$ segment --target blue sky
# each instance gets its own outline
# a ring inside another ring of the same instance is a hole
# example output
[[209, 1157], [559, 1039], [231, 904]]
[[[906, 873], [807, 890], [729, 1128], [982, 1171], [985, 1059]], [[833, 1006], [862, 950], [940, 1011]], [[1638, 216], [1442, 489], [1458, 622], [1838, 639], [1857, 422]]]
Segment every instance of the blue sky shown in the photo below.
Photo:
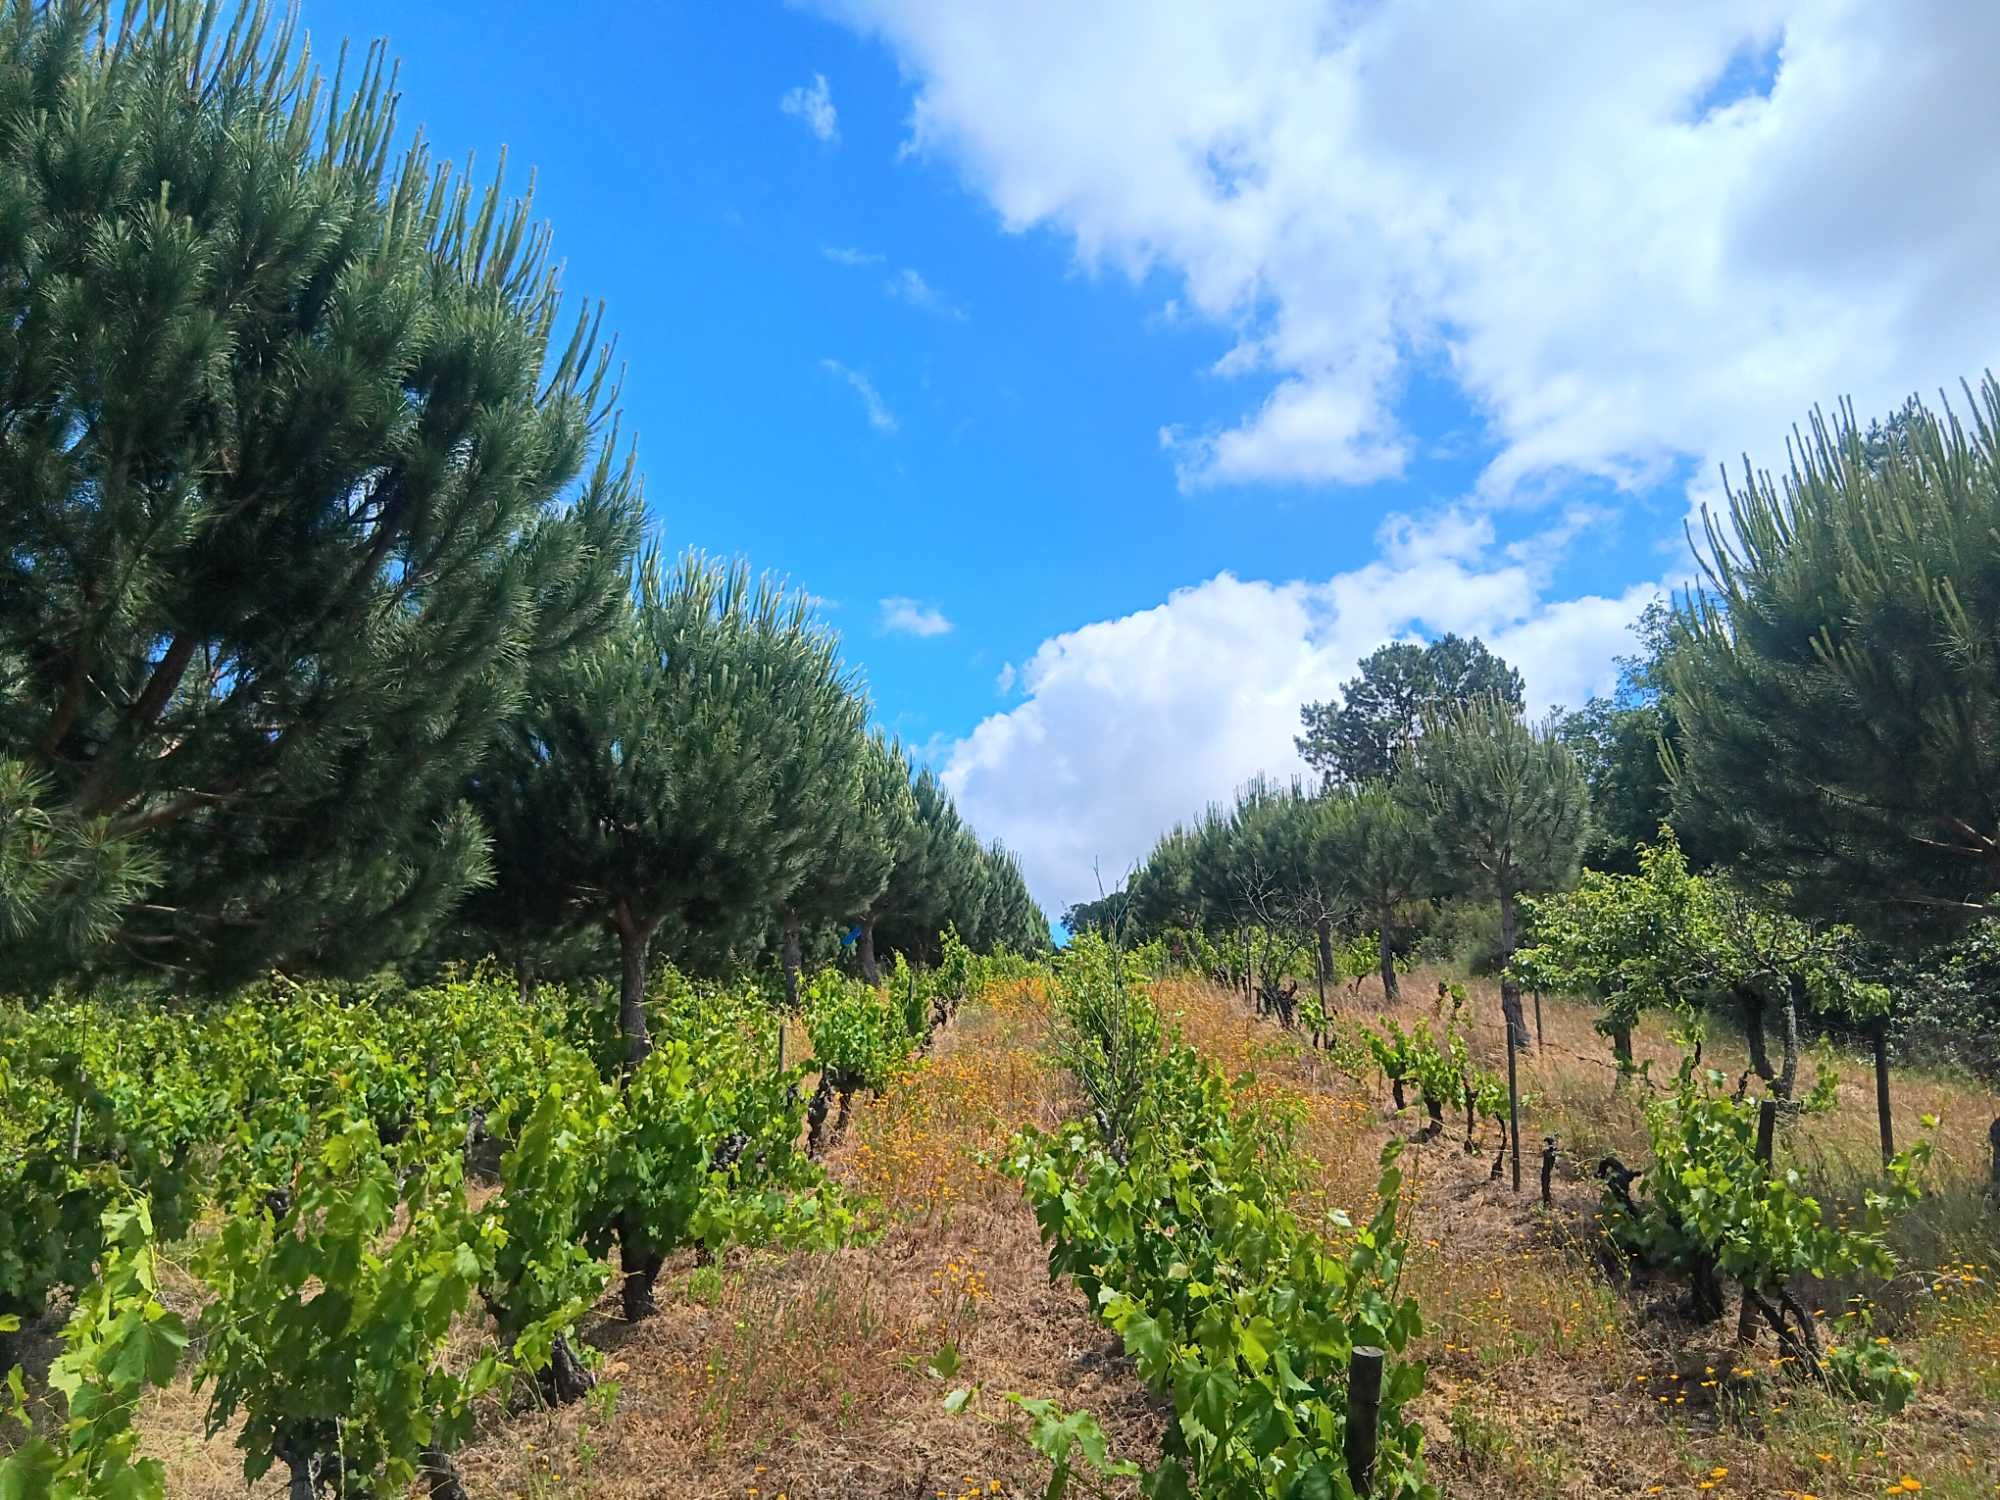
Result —
[[[1296, 700], [1326, 694], [1380, 638], [1476, 628], [1515, 652], [1541, 702], [1574, 699], [1608, 680], [1624, 620], [1687, 566], [1680, 525], [1721, 459], [1753, 447], [1763, 459], [1806, 407], [1851, 392], [1867, 409], [1978, 370], [2000, 316], [1923, 310], [1906, 245], [1854, 241], [1837, 209], [1818, 208], [1834, 257], [1794, 229], [1780, 174], [1809, 194], [1866, 104], [1868, 19], [1809, 5], [1720, 6], [1608, 29], [1585, 7], [1547, 6], [1550, 25], [1487, 36], [1408, 5], [1300, 19], [1301, 7], [1177, 7], [899, 3], [418, 7], [308, 0], [303, 18], [325, 57], [338, 37], [388, 36], [402, 62], [403, 116], [455, 162], [507, 148], [510, 184], [535, 180], [572, 293], [607, 301], [654, 522], [667, 544], [741, 555], [821, 596], [885, 723], [945, 766], [976, 825], [1022, 850], [1038, 893], [1053, 907], [1139, 856], [1160, 826], [1259, 769], [1287, 769]], [[1964, 102], [1922, 99], [1887, 128], [1886, 152], [1969, 135]], [[1908, 64], [1948, 69], [1969, 41], [1948, 11], [1916, 7]], [[1848, 285], [1910, 279], [1903, 308], [1862, 320], [1831, 314]], [[1966, 263], [1986, 250], [1970, 217], [1912, 183], [1918, 230], [1967, 232]]]

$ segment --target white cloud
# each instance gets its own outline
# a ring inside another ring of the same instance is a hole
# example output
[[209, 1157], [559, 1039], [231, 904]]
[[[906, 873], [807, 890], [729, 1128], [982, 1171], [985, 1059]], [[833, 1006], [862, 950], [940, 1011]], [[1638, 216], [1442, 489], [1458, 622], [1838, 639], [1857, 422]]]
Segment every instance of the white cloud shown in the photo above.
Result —
[[828, 81], [823, 74], [815, 73], [810, 83], [790, 89], [780, 100], [779, 107], [783, 113], [800, 119], [817, 139], [824, 143], [836, 143], [839, 138], [837, 111], [831, 99]]
[[[1213, 373], [1249, 385], [1236, 420], [1210, 430], [1162, 410], [1162, 440], [1184, 484], [1366, 481], [1397, 473], [1416, 444], [1396, 413], [1412, 375], [1448, 380], [1475, 409], [1492, 457], [1482, 488], [1492, 496], [1572, 473], [1638, 486], [1691, 471], [1700, 485], [1747, 448], [1768, 461], [1807, 406], [1850, 393], [1865, 414], [1980, 371], [1999, 349], [2000, 154], [1967, 146], [2000, 137], [2000, 100], [1989, 67], [2000, 46], [2000, 7], [1952, 0], [1708, 0], [1641, 8], [1559, 0], [1523, 7], [1404, 4], [1355, 7], [1337, 0], [1111, 0], [1081, 7], [1064, 0], [818, 0], [824, 8], [884, 40], [913, 84], [910, 149], [955, 166], [1013, 232], [1043, 226], [1069, 237], [1084, 265], [1174, 278], [1173, 316], [1206, 319], [1236, 341]], [[1777, 61], [1768, 93], [1717, 86]]]
[[1093, 863], [1100, 864], [1108, 886], [1144, 857], [1159, 833], [1260, 771], [1283, 775], [1305, 770], [1293, 747], [1301, 704], [1334, 696], [1364, 655], [1386, 640], [1453, 631], [1480, 636], [1523, 671], [1532, 713], [1579, 701], [1615, 682], [1614, 658], [1633, 646], [1625, 629], [1659, 588], [1643, 583], [1614, 596], [1550, 600], [1544, 560], [1525, 562], [1495, 547], [1489, 523], [1454, 510], [1424, 523], [1393, 516], [1382, 527], [1380, 559], [1322, 581], [1246, 581], [1226, 572], [1178, 592], [1158, 606], [1046, 639], [1017, 675], [1023, 701], [986, 719], [941, 754], [945, 778], [973, 826], [1020, 852], [1031, 886], [1047, 910], [1094, 893]]
[[857, 268], [881, 264], [885, 258], [881, 253], [868, 251], [853, 247], [822, 245], [819, 252], [827, 260], [844, 267]]
[[868, 375], [863, 371], [852, 368], [833, 358], [823, 358], [820, 362], [821, 368], [847, 383], [861, 399], [870, 424], [878, 431], [892, 434], [898, 430], [898, 422]]
[[1003, 695], [1011, 693], [1017, 680], [1017, 670], [1012, 662], [1004, 663], [995, 678], [996, 691]]
[[887, 294], [921, 310], [954, 320], [964, 320], [965, 311], [946, 298], [915, 269], [904, 266], [885, 282], [884, 289]]
[[925, 638], [936, 637], [950, 632], [954, 628], [952, 622], [938, 609], [906, 596], [892, 596], [880, 600], [880, 624], [883, 631]]

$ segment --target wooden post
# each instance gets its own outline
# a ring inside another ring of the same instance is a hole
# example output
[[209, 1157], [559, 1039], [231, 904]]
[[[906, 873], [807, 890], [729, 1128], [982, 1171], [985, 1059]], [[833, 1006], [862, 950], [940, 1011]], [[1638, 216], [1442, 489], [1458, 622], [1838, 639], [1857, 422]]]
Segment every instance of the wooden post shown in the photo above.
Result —
[[1542, 995], [1539, 990], [1533, 992], [1536, 1042], [1538, 1053], [1545, 1051], [1545, 1040], [1543, 1030]]
[[1512, 1189], [1518, 1194], [1521, 1189], [1521, 1167], [1519, 1097], [1517, 1074], [1517, 1050], [1513, 1033], [1510, 1027], [1507, 1047]]
[[1357, 1345], [1351, 1352], [1345, 1434], [1345, 1454], [1348, 1475], [1355, 1495], [1365, 1497], [1370, 1493], [1377, 1451], [1380, 1397], [1385, 1357], [1383, 1348]]
[[1990, 1129], [1989, 1135], [1992, 1152], [1991, 1179], [1988, 1190], [1995, 1198], [2000, 1198], [2000, 1118], [1996, 1118]]
[[1883, 1162], [1886, 1167], [1895, 1154], [1891, 1109], [1887, 1029], [1886, 1017], [1876, 1021], [1871, 1031], [1871, 1037], [1876, 1086], [1878, 1125]]
[[1552, 1209], [1552, 1178], [1557, 1159], [1557, 1137], [1552, 1134], [1544, 1136], [1541, 1164], [1541, 1201], [1544, 1209]]

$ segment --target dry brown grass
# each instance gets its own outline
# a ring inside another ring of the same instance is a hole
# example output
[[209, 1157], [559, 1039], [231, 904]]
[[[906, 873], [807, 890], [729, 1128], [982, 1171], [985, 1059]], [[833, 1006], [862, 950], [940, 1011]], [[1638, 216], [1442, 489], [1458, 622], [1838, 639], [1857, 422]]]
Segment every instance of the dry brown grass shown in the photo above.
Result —
[[[1595, 1256], [1597, 1186], [1588, 1169], [1604, 1153], [1643, 1162], [1645, 1084], [1615, 1090], [1609, 1050], [1586, 1007], [1545, 997], [1540, 1049], [1521, 1064], [1524, 1193], [1487, 1179], [1494, 1139], [1468, 1157], [1454, 1121], [1440, 1140], [1420, 1141], [1420, 1110], [1395, 1114], [1379, 1082], [1342, 1076], [1297, 1038], [1251, 1018], [1243, 998], [1197, 985], [1162, 989], [1190, 1039], [1231, 1069], [1254, 1068], [1309, 1100], [1315, 1122], [1301, 1146], [1321, 1163], [1327, 1199], [1356, 1212], [1370, 1200], [1378, 1148], [1392, 1134], [1408, 1138], [1405, 1226], [1413, 1245], [1405, 1286], [1417, 1295], [1429, 1328], [1419, 1352], [1433, 1367], [1419, 1413], [1429, 1432], [1432, 1470], [1447, 1497], [1502, 1490], [1548, 1497], [1616, 1494], [1879, 1496], [1908, 1475], [1928, 1493], [1963, 1500], [2000, 1495], [2000, 1305], [1993, 1286], [2000, 1217], [1982, 1203], [1986, 1129], [2000, 1101], [1970, 1085], [1902, 1069], [1894, 1081], [1898, 1140], [1915, 1139], [1921, 1114], [1940, 1116], [1929, 1197], [1898, 1230], [1907, 1272], [1863, 1309], [1925, 1376], [1917, 1401], [1897, 1417], [1826, 1396], [1771, 1369], [1772, 1350], [1736, 1348], [1735, 1322], [1695, 1329], [1674, 1314], [1675, 1288], [1615, 1284]], [[1865, 1058], [1843, 1057], [1835, 1110], [1788, 1131], [1782, 1147], [1828, 1202], [1852, 1201], [1880, 1170], [1871, 1074]], [[1376, 985], [1338, 998], [1348, 1020], [1394, 1014], [1407, 1025], [1433, 1011], [1439, 973], [1421, 970], [1404, 978], [1402, 1002], [1385, 1010]], [[1488, 1066], [1504, 1067], [1504, 1032], [1495, 984], [1470, 981], [1464, 1019], [1474, 1055]], [[1664, 1025], [1648, 1020], [1634, 1046], [1664, 1080], [1679, 1060]], [[1553, 1214], [1539, 1208], [1538, 1159], [1543, 1134], [1562, 1143]], [[1704, 1059], [1733, 1075], [1747, 1064], [1740, 1037], [1711, 1036]], [[1845, 1287], [1821, 1288], [1830, 1325], [1843, 1325]]]

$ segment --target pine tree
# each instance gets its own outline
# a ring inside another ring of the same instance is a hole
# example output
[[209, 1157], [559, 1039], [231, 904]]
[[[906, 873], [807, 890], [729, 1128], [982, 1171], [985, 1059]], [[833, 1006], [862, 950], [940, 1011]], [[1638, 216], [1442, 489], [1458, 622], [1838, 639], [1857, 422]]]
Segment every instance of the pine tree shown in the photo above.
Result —
[[834, 704], [847, 691], [832, 638], [814, 622], [805, 599], [753, 581], [744, 565], [722, 566], [689, 554], [670, 572], [655, 551], [639, 563], [635, 603], [605, 643], [540, 675], [522, 729], [507, 736], [504, 757], [480, 777], [474, 800], [493, 809], [496, 833], [520, 842], [497, 862], [502, 884], [545, 881], [553, 892], [521, 901], [555, 901], [616, 935], [620, 953], [620, 1029], [635, 1064], [651, 1050], [644, 1005], [647, 965], [657, 940], [683, 966], [715, 971], [751, 955], [790, 894], [801, 829], [780, 802], [785, 766], [831, 713], [857, 725], [860, 707]]
[[278, 961], [353, 971], [412, 951], [485, 873], [484, 835], [456, 798], [461, 776], [517, 702], [529, 665], [600, 633], [615, 608], [640, 506], [629, 458], [617, 460], [607, 360], [591, 313], [566, 324], [547, 242], [528, 205], [435, 167], [421, 141], [393, 156], [395, 94], [381, 50], [371, 50], [349, 93], [329, 86], [265, 7], [78, 3], [0, 12], [0, 262], [8, 266], [0, 326], [0, 654], [24, 665], [19, 689], [0, 696], [0, 752], [48, 818], [158, 879], [105, 884], [97, 918], [58, 925], [86, 959], [140, 963], [219, 984]]
[[1764, 881], [1785, 883], [1796, 902], [1833, 911], [1882, 937], [1946, 930], [2000, 908], [2000, 548], [2000, 385], [1989, 375], [1970, 401], [1972, 427], [1913, 405], [1898, 414], [1888, 435], [1858, 432], [1851, 410], [1813, 421], [1781, 482], [1748, 473], [1730, 492], [1727, 524], [1710, 517], [1708, 588], [1683, 602], [1670, 669], [1685, 743], [1676, 759], [1676, 820], [1695, 829], [1705, 851], [1734, 861]]
[[[844, 922], [859, 918], [886, 889], [904, 828], [914, 815], [907, 783], [883, 740], [860, 731], [861, 701], [849, 693], [846, 713], [819, 715], [819, 728], [802, 736], [806, 748], [788, 758], [780, 806], [791, 814], [780, 818], [804, 834], [796, 844], [795, 876], [783, 905], [781, 951], [788, 1011], [797, 1009], [802, 926]], [[872, 952], [863, 956], [864, 972], [873, 965]]]
[[[1427, 720], [1424, 731], [1405, 752], [1396, 792], [1413, 814], [1426, 822], [1444, 882], [1467, 892], [1488, 896], [1498, 903], [1502, 965], [1510, 960], [1519, 940], [1518, 899], [1522, 893], [1562, 888], [1574, 878], [1589, 831], [1589, 794], [1576, 759], [1549, 728], [1529, 726], [1503, 698], [1483, 697]], [[1517, 979], [1503, 966], [1502, 1003], [1508, 1028], [1510, 1093], [1516, 1101], [1512, 1166], [1515, 1190], [1520, 1190], [1517, 1093], [1513, 1081], [1515, 1055], [1530, 1044]]]
[[1380, 976], [1386, 1001], [1394, 1002], [1400, 994], [1393, 960], [1398, 912], [1403, 906], [1428, 894], [1436, 879], [1429, 824], [1382, 782], [1331, 794], [1326, 800], [1326, 858], [1341, 871], [1346, 888], [1379, 935]]
[[915, 797], [911, 788], [909, 767], [899, 742], [877, 733], [869, 738], [862, 774], [863, 825], [871, 853], [880, 852], [881, 878], [856, 883], [873, 887], [846, 912], [858, 920], [857, 956], [865, 982], [879, 986], [881, 978], [874, 934], [880, 908], [899, 864], [908, 854], [919, 835]]
[[1477, 639], [1448, 634], [1425, 646], [1403, 641], [1382, 646], [1360, 663], [1360, 674], [1343, 685], [1339, 700], [1306, 704], [1300, 711], [1305, 733], [1294, 740], [1304, 760], [1330, 784], [1357, 784], [1389, 777], [1403, 748], [1421, 732], [1425, 718], [1484, 695], [1499, 696], [1518, 710], [1524, 700], [1521, 674]]

